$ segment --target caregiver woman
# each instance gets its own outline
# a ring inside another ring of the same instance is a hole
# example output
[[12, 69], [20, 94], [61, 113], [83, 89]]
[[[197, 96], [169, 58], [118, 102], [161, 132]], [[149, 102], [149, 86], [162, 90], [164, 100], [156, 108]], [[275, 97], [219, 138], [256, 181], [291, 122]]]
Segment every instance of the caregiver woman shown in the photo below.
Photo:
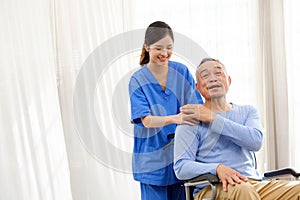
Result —
[[195, 91], [195, 82], [187, 67], [181, 63], [169, 60], [173, 52], [174, 38], [172, 30], [168, 24], [160, 21], [156, 21], [149, 25], [146, 31], [145, 38], [140, 59], [141, 68], [134, 73], [131, 78], [129, 84], [129, 91], [131, 107], [131, 121], [134, 125], [134, 146], [132, 162], [132, 167], [134, 179], [140, 182], [141, 196], [141, 200], [184, 200], [184, 191], [181, 181], [176, 178], [173, 169], [173, 139], [176, 126], [183, 123], [194, 124], [198, 122], [184, 121], [180, 112], [180, 107], [186, 104], [192, 104], [203, 103], [200, 94]]

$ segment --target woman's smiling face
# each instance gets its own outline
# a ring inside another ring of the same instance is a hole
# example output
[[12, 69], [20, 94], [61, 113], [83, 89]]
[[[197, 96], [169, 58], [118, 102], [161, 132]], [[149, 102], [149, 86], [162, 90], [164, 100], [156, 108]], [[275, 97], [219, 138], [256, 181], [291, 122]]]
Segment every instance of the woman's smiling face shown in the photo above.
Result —
[[149, 64], [167, 65], [170, 57], [171, 57], [173, 50], [173, 41], [170, 36], [169, 37], [168, 35], [163, 38], [155, 43], [147, 47], [146, 48], [146, 49], [149, 53], [150, 59]]

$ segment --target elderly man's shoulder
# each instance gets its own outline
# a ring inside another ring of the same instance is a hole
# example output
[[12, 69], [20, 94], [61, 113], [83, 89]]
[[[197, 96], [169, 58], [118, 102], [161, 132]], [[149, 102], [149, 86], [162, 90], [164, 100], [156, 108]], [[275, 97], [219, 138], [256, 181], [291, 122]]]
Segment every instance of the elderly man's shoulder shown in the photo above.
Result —
[[245, 104], [244, 105], [234, 104], [232, 103], [234, 109], [238, 110], [242, 112], [257, 112], [257, 108], [253, 105]]

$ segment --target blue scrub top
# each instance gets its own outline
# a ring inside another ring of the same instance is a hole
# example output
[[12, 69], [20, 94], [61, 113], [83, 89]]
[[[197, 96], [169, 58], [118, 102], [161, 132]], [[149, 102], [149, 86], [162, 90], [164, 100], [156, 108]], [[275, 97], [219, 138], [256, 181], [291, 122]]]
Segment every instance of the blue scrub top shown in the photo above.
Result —
[[173, 146], [170, 134], [175, 133], [176, 124], [172, 124], [159, 128], [145, 128], [140, 119], [146, 116], [165, 116], [179, 114], [179, 108], [186, 104], [192, 104], [203, 103], [201, 96], [195, 89], [195, 82], [187, 67], [181, 63], [170, 61], [169, 62], [168, 74], [165, 91], [161, 86], [148, 68], [144, 66], [132, 75], [129, 84], [129, 89], [131, 105], [131, 122], [134, 123], [134, 146], [132, 162], [132, 167], [134, 179], [143, 183], [161, 186], [170, 185], [179, 182], [174, 173], [173, 168]]

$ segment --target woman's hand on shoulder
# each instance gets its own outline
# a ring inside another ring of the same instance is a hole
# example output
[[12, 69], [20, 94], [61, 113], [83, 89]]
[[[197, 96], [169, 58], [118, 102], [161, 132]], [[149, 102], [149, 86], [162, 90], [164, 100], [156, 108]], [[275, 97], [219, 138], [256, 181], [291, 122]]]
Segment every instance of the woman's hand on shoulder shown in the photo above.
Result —
[[180, 111], [182, 114], [183, 121], [193, 122], [198, 121], [199, 124], [199, 121], [206, 122], [212, 122], [215, 116], [215, 113], [214, 113], [209, 109], [204, 106], [205, 105], [199, 104], [187, 104], [180, 108]]

